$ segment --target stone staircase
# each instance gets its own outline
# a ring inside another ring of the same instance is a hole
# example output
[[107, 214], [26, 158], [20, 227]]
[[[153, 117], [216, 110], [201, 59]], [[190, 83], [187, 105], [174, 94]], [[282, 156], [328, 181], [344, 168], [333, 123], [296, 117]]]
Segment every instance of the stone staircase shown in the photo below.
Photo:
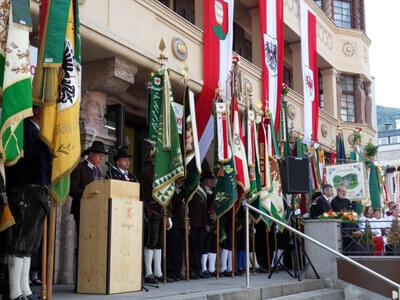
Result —
[[341, 300], [345, 299], [344, 293], [343, 289], [326, 288], [323, 280], [306, 280], [308, 281], [296, 282], [291, 282], [290, 284], [278, 286], [272, 286], [267, 289], [263, 290], [263, 299], [286, 300]]

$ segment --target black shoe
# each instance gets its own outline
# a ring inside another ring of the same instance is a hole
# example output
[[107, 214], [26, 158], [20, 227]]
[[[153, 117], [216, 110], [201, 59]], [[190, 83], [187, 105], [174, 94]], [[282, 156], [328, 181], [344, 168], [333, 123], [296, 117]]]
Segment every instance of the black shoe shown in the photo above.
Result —
[[223, 271], [223, 276], [228, 277], [232, 277], [232, 272], [226, 271], [224, 273]]
[[41, 300], [41, 297], [38, 295], [33, 293], [33, 294], [26, 296], [26, 299], [29, 300]]
[[201, 272], [199, 275], [199, 277], [203, 279], [210, 278], [210, 276], [208, 272], [209, 271], [204, 271], [206, 272]]
[[186, 280], [186, 276], [185, 276], [181, 274], [177, 274], [175, 277], [180, 280]]
[[27, 298], [25, 296], [21, 295], [16, 298], [12, 299], [13, 300], [27, 300]]
[[146, 277], [144, 281], [145, 283], [152, 284], [157, 284], [158, 282], [156, 278], [152, 275], [151, 275], [147, 277]]
[[216, 277], [216, 272], [212, 272], [210, 273], [209, 271], [209, 276], [212, 277]]
[[166, 279], [168, 283], [174, 282], [178, 280], [175, 279], [175, 277], [166, 276], [168, 277]]
[[38, 278], [34, 278], [36, 279], [32, 279], [31, 281], [34, 286], [41, 286], [42, 283], [40, 279]]
[[236, 270], [238, 271], [235, 272], [235, 275], [241, 276], [242, 275], [245, 273], [245, 269], [240, 268]]
[[268, 270], [266, 268], [260, 267], [256, 269], [256, 272], [259, 273], [268, 273]]
[[200, 278], [199, 277], [197, 274], [193, 273], [190, 275], [190, 279], [196, 280]]

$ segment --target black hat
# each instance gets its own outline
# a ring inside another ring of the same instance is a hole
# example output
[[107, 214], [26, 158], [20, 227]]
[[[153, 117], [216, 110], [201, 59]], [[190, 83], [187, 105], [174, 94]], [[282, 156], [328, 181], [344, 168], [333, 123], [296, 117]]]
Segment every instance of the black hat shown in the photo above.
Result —
[[201, 175], [201, 179], [202, 181], [206, 179], [214, 179], [213, 173], [210, 171], [203, 171]]
[[89, 154], [91, 152], [101, 153], [105, 154], [109, 154], [105, 149], [104, 144], [100, 141], [94, 141], [92, 145], [82, 153], [82, 157]]
[[116, 161], [121, 158], [130, 158], [133, 156], [129, 154], [124, 150], [121, 149], [119, 150], [118, 151], [114, 157], [115, 162]]

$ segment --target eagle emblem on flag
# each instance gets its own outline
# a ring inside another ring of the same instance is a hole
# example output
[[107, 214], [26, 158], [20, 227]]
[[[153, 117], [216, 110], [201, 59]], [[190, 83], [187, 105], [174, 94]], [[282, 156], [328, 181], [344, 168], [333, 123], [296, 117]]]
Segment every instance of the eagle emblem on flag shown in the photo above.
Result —
[[304, 77], [304, 84], [305, 90], [310, 98], [311, 101], [314, 101], [315, 97], [315, 89], [314, 76], [313, 72], [309, 67], [305, 66]]
[[270, 75], [275, 76], [277, 75], [277, 56], [278, 52], [277, 39], [272, 37], [268, 34], [264, 34], [264, 47], [265, 63], [267, 68], [268, 68]]
[[226, 37], [228, 33], [228, 3], [224, 0], [216, 0], [215, 3], [215, 19], [216, 23], [213, 27], [213, 30], [217, 37], [221, 40], [225, 40]]

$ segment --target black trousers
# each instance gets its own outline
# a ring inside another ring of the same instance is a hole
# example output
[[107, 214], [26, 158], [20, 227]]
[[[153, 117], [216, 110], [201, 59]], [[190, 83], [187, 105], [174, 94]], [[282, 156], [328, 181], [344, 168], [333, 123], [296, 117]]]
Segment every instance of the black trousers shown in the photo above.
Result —
[[145, 245], [148, 249], [162, 249], [163, 245], [163, 218], [153, 214], [148, 217], [148, 218], [146, 234]]
[[205, 231], [204, 227], [191, 227], [190, 230], [189, 242], [190, 254], [189, 256], [190, 260], [190, 266], [191, 272], [197, 275], [201, 273], [202, 269], [201, 262], [201, 255], [204, 247], [204, 243]]
[[18, 257], [31, 256], [33, 252], [38, 250], [41, 242], [43, 227], [43, 222], [45, 217], [49, 211], [49, 196], [48, 189], [42, 186], [34, 185], [30, 185], [24, 187], [16, 188], [12, 190], [9, 196], [9, 202], [10, 208], [16, 222], [16, 224], [7, 229], [7, 252], [10, 254]]
[[176, 276], [180, 274], [184, 255], [185, 231], [186, 230], [172, 227], [167, 233], [167, 271], [168, 275]]

